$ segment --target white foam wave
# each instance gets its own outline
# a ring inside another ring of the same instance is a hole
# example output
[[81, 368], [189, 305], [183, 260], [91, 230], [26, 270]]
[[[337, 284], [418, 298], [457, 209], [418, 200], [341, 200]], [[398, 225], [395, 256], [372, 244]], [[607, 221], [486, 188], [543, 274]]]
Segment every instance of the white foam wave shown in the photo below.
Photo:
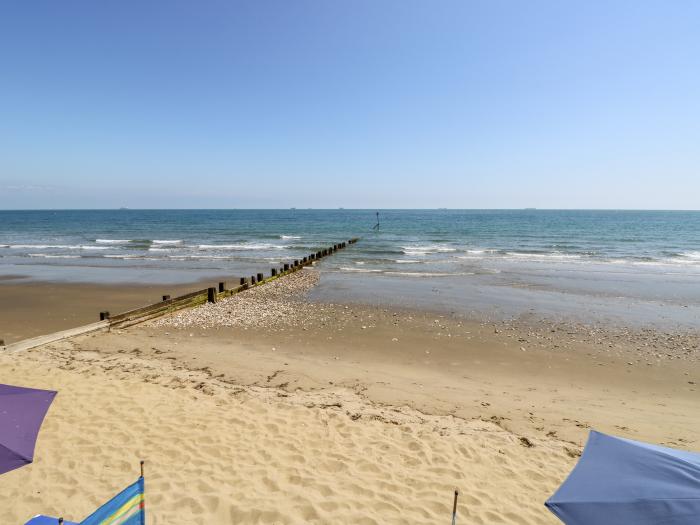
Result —
[[96, 239], [95, 243], [102, 244], [115, 244], [117, 245], [122, 244], [126, 244], [130, 242], [130, 240], [109, 239]]
[[82, 248], [78, 245], [53, 245], [35, 244], [37, 245], [29, 244], [18, 244], [14, 245], [9, 245], [9, 249], [79, 249]]
[[280, 239], [287, 240], [297, 240], [302, 238], [301, 236], [287, 235], [282, 235], [281, 234]]
[[382, 271], [383, 270], [375, 269], [356, 268], [350, 267], [340, 267], [340, 270], [351, 272], [362, 273], [381, 273]]
[[700, 251], [687, 251], [689, 252], [684, 252], [680, 254], [682, 258], [683, 257], [689, 259], [700, 261]]
[[161, 245], [178, 245], [183, 243], [183, 240], [151, 240], [152, 244]]
[[219, 260], [223, 259], [227, 260], [232, 258], [231, 256], [221, 255], [166, 255], [167, 258], [173, 260]]
[[423, 272], [415, 272], [393, 271], [388, 271], [384, 274], [391, 275], [407, 276], [416, 277], [445, 277], [457, 275], [475, 275], [472, 273], [461, 273], [457, 274], [453, 273]]
[[259, 250], [280, 249], [284, 249], [284, 246], [262, 243], [247, 243], [245, 244], [224, 244], [216, 245], [204, 244], [198, 245], [198, 250]]
[[401, 247], [404, 254], [413, 256], [417, 256], [426, 255], [434, 253], [442, 253], [457, 252], [456, 248], [451, 247], [442, 245], [415, 245], [413, 246], [403, 246]]
[[59, 255], [51, 254], [31, 253], [27, 255], [30, 257], [47, 258], [68, 259], [72, 259], [81, 258], [81, 256], [77, 255]]
[[107, 250], [111, 248], [105, 246], [83, 245], [56, 245], [38, 244], [34, 245], [28, 244], [18, 244], [16, 245], [9, 245], [9, 248], [14, 249], [35, 249], [39, 250], [50, 249], [77, 250]]
[[394, 262], [401, 264], [406, 264], [419, 263], [422, 262], [418, 260], [406, 259], [398, 259]]
[[556, 252], [550, 253], [535, 253], [513, 252], [507, 252], [506, 255], [511, 257], [529, 259], [534, 259], [546, 260], [553, 259], [557, 260], [576, 259], [580, 259], [582, 256], [575, 254], [564, 254]]

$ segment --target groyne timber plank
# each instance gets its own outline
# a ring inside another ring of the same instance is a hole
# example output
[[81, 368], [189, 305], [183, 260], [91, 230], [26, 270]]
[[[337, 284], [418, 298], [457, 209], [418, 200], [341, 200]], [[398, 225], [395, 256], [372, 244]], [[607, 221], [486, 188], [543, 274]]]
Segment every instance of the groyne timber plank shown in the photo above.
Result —
[[12, 352], [16, 352], [33, 348], [46, 344], [55, 342], [91, 332], [108, 329], [110, 325], [109, 320], [106, 320], [74, 328], [19, 341], [0, 348], [6, 351]]

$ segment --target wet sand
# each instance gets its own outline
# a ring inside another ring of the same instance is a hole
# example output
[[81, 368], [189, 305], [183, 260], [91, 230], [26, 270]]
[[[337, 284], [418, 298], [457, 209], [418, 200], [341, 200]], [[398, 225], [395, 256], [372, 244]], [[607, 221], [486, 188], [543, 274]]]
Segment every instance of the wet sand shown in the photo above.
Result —
[[222, 301], [129, 329], [85, 336], [18, 354], [0, 354], [0, 381], [60, 390], [40, 436], [34, 464], [0, 477], [0, 499], [10, 521], [18, 522], [41, 510], [80, 519], [135, 477], [139, 458], [147, 458], [149, 512], [153, 523], [374, 523], [436, 523], [449, 520], [453, 487], [461, 489], [460, 521], [477, 524], [558, 523], [541, 505], [573, 467], [589, 429], [696, 451], [700, 449], [698, 417], [699, 348], [696, 334], [601, 328], [531, 320], [471, 321], [443, 313], [352, 304], [307, 302], [304, 293], [316, 283], [315, 271], [306, 271]]
[[105, 310], [114, 314], [156, 302], [167, 294], [174, 296], [214, 285], [214, 280], [203, 283], [199, 282], [176, 285], [146, 285], [142, 284], [112, 285], [77, 283], [25, 281], [21, 275], [0, 277], [0, 337], [7, 344], [28, 338], [91, 323], [99, 320], [99, 312]]

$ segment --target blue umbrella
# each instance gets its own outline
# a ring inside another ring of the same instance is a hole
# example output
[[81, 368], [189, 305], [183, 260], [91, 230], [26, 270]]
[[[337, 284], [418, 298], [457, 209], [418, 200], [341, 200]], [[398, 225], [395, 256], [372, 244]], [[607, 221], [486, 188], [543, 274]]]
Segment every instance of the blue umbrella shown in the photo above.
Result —
[[698, 525], [700, 521], [700, 454], [684, 451], [606, 435], [592, 430], [583, 454], [567, 479], [545, 505], [567, 525]]
[[38, 433], [46, 413], [56, 394], [56, 391], [41, 390], [0, 384], [0, 474], [16, 469], [33, 461], [34, 449]]

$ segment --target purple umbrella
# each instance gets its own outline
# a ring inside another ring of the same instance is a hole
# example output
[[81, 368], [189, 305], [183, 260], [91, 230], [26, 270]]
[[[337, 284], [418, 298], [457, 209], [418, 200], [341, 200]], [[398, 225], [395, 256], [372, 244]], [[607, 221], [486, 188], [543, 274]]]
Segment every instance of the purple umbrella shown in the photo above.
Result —
[[26, 388], [0, 384], [0, 474], [13, 470], [32, 462], [37, 435], [46, 413], [57, 392], [53, 391]]

